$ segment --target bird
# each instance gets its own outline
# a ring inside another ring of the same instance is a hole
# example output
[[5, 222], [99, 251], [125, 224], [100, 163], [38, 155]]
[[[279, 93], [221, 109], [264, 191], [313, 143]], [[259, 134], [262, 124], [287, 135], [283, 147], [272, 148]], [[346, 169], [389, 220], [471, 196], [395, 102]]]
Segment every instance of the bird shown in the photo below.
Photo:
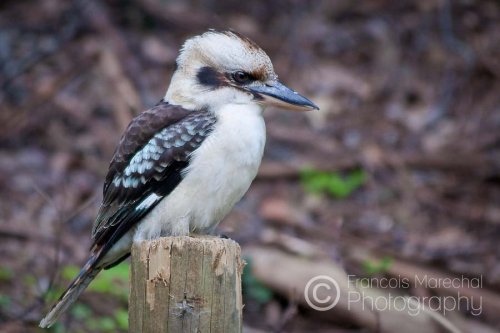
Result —
[[263, 114], [264, 109], [270, 105], [294, 111], [320, 110], [313, 102], [280, 82], [268, 55], [252, 40], [233, 30], [211, 30], [185, 40], [176, 60], [176, 67], [165, 95], [158, 104], [135, 117], [125, 130], [112, 157], [103, 187], [103, 199], [92, 229], [92, 243], [88, 260], [39, 325], [42, 329], [53, 325], [61, 315], [74, 302], [101, 270], [113, 267], [129, 256], [133, 242], [156, 239], [165, 236], [186, 236], [196, 234], [213, 234], [215, 228], [247, 191], [256, 175], [262, 159], [266, 137], [266, 130]]

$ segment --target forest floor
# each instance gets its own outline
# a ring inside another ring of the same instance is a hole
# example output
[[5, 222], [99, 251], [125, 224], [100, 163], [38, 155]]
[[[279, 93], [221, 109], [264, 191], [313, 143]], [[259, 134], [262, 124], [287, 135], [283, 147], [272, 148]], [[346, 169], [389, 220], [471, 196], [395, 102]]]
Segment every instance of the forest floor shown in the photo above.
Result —
[[[261, 263], [252, 254], [276, 250], [292, 259], [288, 268], [321, 259], [358, 277], [396, 277], [428, 274], [438, 279], [449, 277], [482, 279], [476, 295], [483, 301], [480, 315], [467, 308], [455, 309], [446, 318], [465, 331], [490, 332], [500, 331], [500, 55], [500, 5], [494, 1], [326, 1], [226, 2], [133, 0], [85, 1], [44, 0], [35, 2], [3, 1], [0, 5], [0, 311], [0, 331], [7, 333], [37, 331], [38, 320], [87, 256], [91, 226], [100, 202], [104, 176], [120, 135], [134, 115], [156, 103], [165, 93], [180, 45], [188, 37], [211, 28], [232, 28], [252, 38], [269, 54], [282, 81], [320, 105], [321, 111], [300, 114], [274, 109], [266, 110], [267, 144], [260, 172], [248, 193], [217, 230], [240, 243], [249, 263], [244, 278], [244, 319], [247, 332], [358, 332], [367, 327], [360, 320], [312, 311], [270, 277], [264, 278], [251, 270]], [[101, 276], [53, 332], [86, 332], [127, 331], [127, 262]], [[456, 295], [470, 290], [411, 286], [399, 292], [412, 296]]]

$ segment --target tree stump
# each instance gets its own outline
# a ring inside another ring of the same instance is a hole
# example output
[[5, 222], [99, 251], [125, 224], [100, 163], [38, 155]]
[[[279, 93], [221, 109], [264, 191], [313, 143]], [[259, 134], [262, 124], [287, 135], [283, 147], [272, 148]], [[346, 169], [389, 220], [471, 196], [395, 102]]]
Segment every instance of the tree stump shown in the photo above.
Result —
[[202, 238], [182, 237], [169, 237], [135, 243], [132, 248], [132, 256], [129, 304], [129, 332], [143, 332], [147, 333], [158, 332], [242, 332], [242, 310], [241, 275], [243, 266], [240, 247], [232, 240], [207, 236]]

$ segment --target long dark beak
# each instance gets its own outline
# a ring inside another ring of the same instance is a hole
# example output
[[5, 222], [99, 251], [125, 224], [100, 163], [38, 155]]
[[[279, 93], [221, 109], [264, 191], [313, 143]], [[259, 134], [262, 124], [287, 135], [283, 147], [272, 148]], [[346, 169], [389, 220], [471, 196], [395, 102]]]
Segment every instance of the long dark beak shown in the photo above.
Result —
[[297, 111], [319, 110], [319, 107], [312, 102], [310, 100], [284, 85], [278, 81], [274, 81], [269, 83], [256, 85], [248, 87], [248, 89], [262, 99], [262, 103]]

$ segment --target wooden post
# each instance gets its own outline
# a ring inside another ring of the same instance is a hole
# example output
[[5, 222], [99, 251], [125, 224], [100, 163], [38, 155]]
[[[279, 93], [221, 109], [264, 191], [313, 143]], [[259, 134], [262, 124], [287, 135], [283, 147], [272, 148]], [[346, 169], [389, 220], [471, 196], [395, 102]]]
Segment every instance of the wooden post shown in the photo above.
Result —
[[232, 240], [207, 236], [202, 238], [182, 237], [170, 237], [136, 243], [132, 246], [131, 285], [129, 300], [129, 332], [143, 332], [147, 333], [158, 332], [242, 332], [242, 310], [241, 277], [243, 265], [238, 244]]

